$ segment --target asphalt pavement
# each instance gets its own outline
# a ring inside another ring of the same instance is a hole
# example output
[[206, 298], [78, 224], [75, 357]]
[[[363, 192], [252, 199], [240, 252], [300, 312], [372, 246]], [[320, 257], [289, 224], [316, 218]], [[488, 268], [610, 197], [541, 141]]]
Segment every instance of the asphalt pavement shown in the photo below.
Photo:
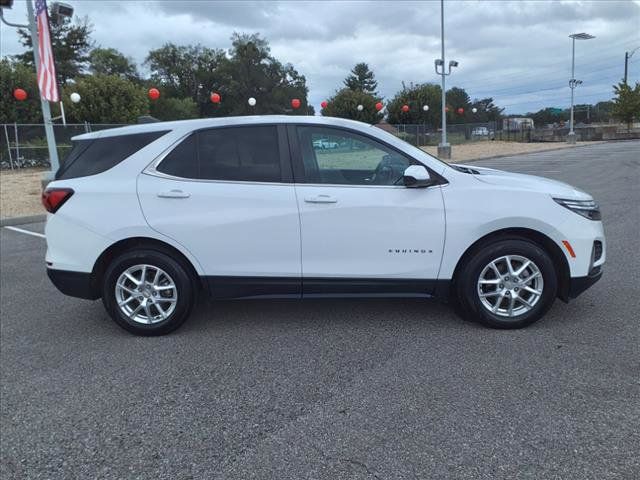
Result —
[[[609, 250], [602, 280], [569, 305], [558, 301], [543, 320], [521, 331], [495, 331], [459, 319], [447, 305], [419, 299], [202, 302], [191, 319], [176, 333], [160, 338], [137, 338], [120, 329], [108, 317], [100, 303], [66, 297], [56, 291], [45, 275], [43, 238], [4, 228], [0, 229], [0, 479], [504, 479], [640, 479], [640, 141], [628, 141], [476, 162], [481, 165], [564, 180], [593, 194], [602, 208]], [[42, 223], [18, 227], [41, 234]]]

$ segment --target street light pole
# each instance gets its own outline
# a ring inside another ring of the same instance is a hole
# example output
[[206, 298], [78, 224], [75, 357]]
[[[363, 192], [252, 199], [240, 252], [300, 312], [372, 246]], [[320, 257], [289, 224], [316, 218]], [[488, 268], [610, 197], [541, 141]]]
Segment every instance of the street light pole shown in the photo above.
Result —
[[579, 33], [577, 34], [573, 34], [569, 36], [572, 40], [572, 53], [571, 76], [569, 83], [571, 91], [570, 127], [570, 131], [567, 137], [567, 142], [574, 145], [576, 142], [574, 127], [574, 89], [583, 82], [575, 79], [575, 39], [584, 40], [592, 39], [596, 37], [586, 33]]
[[450, 158], [450, 147], [447, 141], [445, 106], [446, 104], [446, 92], [444, 68], [445, 56], [444, 33], [444, 0], [441, 0], [441, 58], [443, 63], [441, 81], [441, 93], [442, 127], [442, 131], [441, 146], [443, 149], [448, 148], [449, 151], [448, 158]]
[[442, 133], [441, 142], [438, 146], [438, 157], [442, 159], [451, 159], [451, 146], [447, 143], [446, 120], [446, 84], [445, 77], [451, 74], [451, 67], [458, 67], [458, 62], [453, 60], [449, 62], [448, 71], [445, 71], [445, 55], [444, 32], [444, 0], [441, 0], [441, 58], [435, 60], [435, 68], [436, 74], [441, 75], [441, 103], [442, 125]]

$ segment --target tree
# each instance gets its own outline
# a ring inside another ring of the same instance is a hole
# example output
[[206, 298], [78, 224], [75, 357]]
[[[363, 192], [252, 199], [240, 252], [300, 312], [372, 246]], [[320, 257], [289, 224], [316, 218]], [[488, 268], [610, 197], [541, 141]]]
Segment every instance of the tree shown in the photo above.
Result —
[[[327, 107], [322, 109], [321, 114], [325, 116], [337, 117], [350, 119], [372, 124], [378, 123], [384, 115], [376, 110], [374, 105], [380, 100], [372, 94], [362, 91], [356, 91], [348, 88], [344, 88], [331, 97], [328, 101]], [[358, 104], [363, 106], [362, 111], [357, 110]]]
[[[87, 17], [83, 18], [76, 17], [73, 22], [66, 18], [58, 24], [50, 22], [51, 43], [55, 62], [56, 74], [59, 84], [64, 85], [71, 79], [75, 78], [82, 74], [86, 68], [92, 44], [90, 37], [92, 30], [92, 26], [89, 22]], [[19, 62], [34, 68], [34, 62], [31, 36], [27, 30], [22, 29], [18, 30], [22, 45], [28, 49], [24, 52], [13, 57]]]
[[[0, 123], [42, 123], [42, 118], [40, 102], [39, 100], [40, 96], [37, 84], [35, 71], [31, 68], [21, 64], [12, 62], [5, 58], [0, 61], [0, 91], [4, 92], [0, 98]], [[26, 100], [22, 101], [17, 101], [13, 96], [13, 92], [16, 88], [20, 88], [26, 91], [28, 96]]]
[[80, 93], [81, 102], [67, 104], [67, 121], [80, 123], [86, 121], [93, 123], [116, 124], [135, 123], [138, 117], [147, 113], [149, 108], [148, 100], [144, 88], [130, 81], [114, 75], [98, 75], [82, 77], [73, 85], [66, 86], [65, 97], [72, 92]]
[[[471, 109], [468, 113], [467, 118], [472, 123], [476, 123], [499, 122], [502, 116], [502, 112], [504, 109], [497, 106], [493, 103], [493, 98], [485, 98], [480, 100], [476, 99], [471, 103]], [[478, 110], [475, 114], [471, 111], [474, 107]]]
[[614, 98], [613, 103], [612, 113], [614, 117], [627, 124], [627, 127], [630, 131], [633, 121], [640, 118], [640, 84], [638, 81], [633, 88], [624, 82], [620, 82], [619, 84], [613, 87], [616, 98]]
[[[472, 107], [470, 97], [464, 89], [457, 87], [453, 87], [446, 92], [446, 104], [449, 109], [447, 116], [447, 124], [453, 124], [466, 123], [469, 121]], [[465, 111], [461, 114], [457, 112], [461, 108]]]
[[198, 117], [198, 106], [192, 98], [178, 98], [161, 96], [158, 100], [152, 102], [150, 110], [150, 115], [160, 120], [166, 121], [173, 120], [190, 119]]
[[134, 81], [139, 79], [137, 68], [133, 60], [127, 57], [117, 50], [112, 48], [94, 48], [89, 55], [89, 70], [92, 74], [109, 75], [116, 75], [126, 79]]
[[[250, 35], [234, 33], [232, 37], [232, 46], [217, 72], [220, 78], [217, 90], [222, 94], [222, 101], [213, 114], [218, 115], [267, 114], [282, 114], [307, 115], [313, 111], [307, 101], [308, 89], [305, 78], [290, 64], [283, 64], [271, 55], [268, 43], [257, 34]], [[294, 97], [301, 101], [301, 107], [297, 109], [291, 108], [291, 101]], [[255, 98], [257, 103], [253, 108], [246, 103], [250, 97]]]
[[[430, 83], [418, 84], [412, 84], [408, 87], [403, 83], [402, 88], [390, 101], [387, 106], [388, 117], [387, 118], [388, 122], [392, 124], [425, 124], [430, 126], [434, 129], [438, 129], [441, 122], [441, 88], [439, 85]], [[409, 106], [409, 111], [405, 112], [401, 109], [405, 105]], [[426, 111], [422, 109], [426, 104], [430, 108]]]
[[183, 98], [191, 98], [198, 106], [198, 113], [202, 116], [207, 114], [212, 107], [208, 93], [218, 88], [220, 81], [218, 70], [222, 62], [226, 60], [224, 51], [217, 49], [212, 49], [199, 45], [179, 46], [169, 43], [158, 49], [150, 51], [145, 61], [151, 71], [150, 84], [163, 89], [165, 94], [170, 97]]
[[530, 112], [523, 115], [530, 118], [534, 121], [534, 126], [541, 127], [546, 125], [563, 123], [568, 121], [569, 117], [569, 111], [556, 108], [548, 107], [533, 113]]
[[349, 76], [344, 80], [344, 85], [351, 90], [368, 93], [375, 96], [378, 83], [375, 79], [374, 73], [369, 68], [367, 63], [362, 62], [355, 65], [351, 71]]

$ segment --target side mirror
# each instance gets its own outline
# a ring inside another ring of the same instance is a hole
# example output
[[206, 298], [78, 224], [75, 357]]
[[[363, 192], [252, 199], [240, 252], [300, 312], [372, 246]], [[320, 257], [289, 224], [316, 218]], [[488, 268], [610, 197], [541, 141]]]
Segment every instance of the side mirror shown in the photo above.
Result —
[[404, 185], [409, 188], [426, 187], [431, 185], [432, 181], [427, 169], [421, 165], [410, 165], [404, 172], [403, 177]]

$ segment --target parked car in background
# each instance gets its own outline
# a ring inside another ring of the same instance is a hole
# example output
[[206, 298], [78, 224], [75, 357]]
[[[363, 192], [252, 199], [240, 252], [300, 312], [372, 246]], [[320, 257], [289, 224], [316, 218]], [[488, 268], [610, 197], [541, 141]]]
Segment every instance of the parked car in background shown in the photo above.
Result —
[[[308, 298], [344, 296], [435, 297], [456, 301], [465, 315], [493, 328], [520, 328], [540, 319], [558, 297], [567, 302], [599, 279], [605, 259], [605, 240], [598, 207], [590, 195], [561, 182], [489, 169], [446, 164], [381, 129], [363, 123], [328, 117], [263, 116], [204, 119], [139, 125], [84, 134], [73, 139], [73, 148], [42, 196], [49, 213], [46, 226], [48, 276], [62, 293], [88, 299], [100, 299], [117, 324], [138, 335], [157, 335], [172, 331], [186, 321], [199, 294], [207, 293], [215, 299], [275, 297]], [[318, 145], [342, 145], [331, 153], [317, 154]]]

